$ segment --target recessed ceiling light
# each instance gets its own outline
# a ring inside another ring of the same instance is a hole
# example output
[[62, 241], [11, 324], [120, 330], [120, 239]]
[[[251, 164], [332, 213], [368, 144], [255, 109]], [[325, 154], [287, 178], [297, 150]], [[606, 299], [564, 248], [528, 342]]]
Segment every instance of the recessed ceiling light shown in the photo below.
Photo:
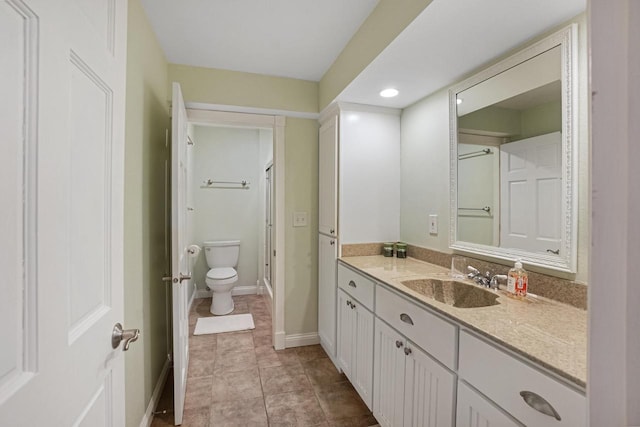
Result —
[[398, 91], [397, 89], [391, 88], [387, 88], [389, 89], [385, 89], [380, 92], [380, 96], [387, 98], [389, 98], [397, 96], [399, 92]]

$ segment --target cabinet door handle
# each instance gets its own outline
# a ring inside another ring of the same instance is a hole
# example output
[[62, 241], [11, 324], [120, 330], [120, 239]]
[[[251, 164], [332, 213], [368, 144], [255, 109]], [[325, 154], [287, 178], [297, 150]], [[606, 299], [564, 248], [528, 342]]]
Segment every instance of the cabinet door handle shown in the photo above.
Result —
[[330, 242], [330, 246], [331, 244], [332, 246], [335, 244], [335, 240], [331, 240]]
[[402, 313], [400, 316], [400, 320], [408, 324], [413, 325], [414, 325], [413, 321], [409, 315], [405, 313]]
[[335, 230], [335, 229], [332, 228], [328, 231], [330, 231], [330, 234], [334, 234]]
[[533, 392], [529, 391], [521, 391], [520, 396], [522, 397], [526, 404], [537, 411], [549, 416], [553, 417], [560, 422], [561, 417], [551, 404], [539, 395]]
[[406, 347], [404, 349], [405, 356], [406, 354], [407, 356], [411, 354], [412, 352], [412, 350], [410, 348]]
[[399, 340], [396, 340], [395, 344], [397, 348], [401, 348], [403, 346], [403, 342]]
[[351, 304], [351, 303], [348, 299], [346, 302], [347, 307], [348, 306], [352, 305]]
[[356, 283], [352, 280], [350, 280], [348, 284], [350, 286], [354, 288], [358, 287], [357, 286]]

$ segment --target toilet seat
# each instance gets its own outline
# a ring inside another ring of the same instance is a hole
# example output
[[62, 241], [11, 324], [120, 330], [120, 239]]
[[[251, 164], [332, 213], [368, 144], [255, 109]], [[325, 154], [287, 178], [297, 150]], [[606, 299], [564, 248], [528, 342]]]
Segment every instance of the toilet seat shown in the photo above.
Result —
[[230, 267], [224, 267], [222, 268], [213, 268], [208, 271], [206, 275], [207, 279], [218, 280], [223, 280], [232, 278], [238, 275], [235, 269]]

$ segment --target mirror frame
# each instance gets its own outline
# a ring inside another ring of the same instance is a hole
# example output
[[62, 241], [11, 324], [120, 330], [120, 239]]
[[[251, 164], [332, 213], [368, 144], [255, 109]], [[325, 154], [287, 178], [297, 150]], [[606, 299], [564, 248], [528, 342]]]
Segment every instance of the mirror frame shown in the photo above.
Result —
[[[577, 37], [577, 24], [574, 23], [490, 67], [455, 85], [449, 89], [450, 153], [450, 241], [449, 247], [455, 251], [479, 255], [500, 260], [513, 261], [519, 258], [526, 264], [575, 274], [577, 267], [577, 163], [578, 101], [577, 96], [578, 92]], [[456, 97], [458, 93], [489, 79], [556, 46], [561, 47], [562, 148], [562, 198], [561, 247], [563, 247], [562, 256], [535, 253], [518, 249], [498, 247], [461, 241], [457, 239], [458, 199], [457, 195], [458, 153], [458, 126]]]

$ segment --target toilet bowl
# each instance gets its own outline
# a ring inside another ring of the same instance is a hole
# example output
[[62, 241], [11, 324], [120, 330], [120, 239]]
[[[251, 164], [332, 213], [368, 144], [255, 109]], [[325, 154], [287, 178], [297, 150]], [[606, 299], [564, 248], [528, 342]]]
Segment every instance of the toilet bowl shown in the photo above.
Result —
[[233, 241], [207, 241], [203, 243], [207, 263], [210, 268], [206, 276], [206, 285], [212, 292], [212, 301], [210, 312], [215, 315], [226, 315], [234, 311], [234, 305], [231, 293], [233, 288], [238, 280], [238, 275], [235, 269], [237, 265], [238, 261], [240, 241], [235, 240]]

